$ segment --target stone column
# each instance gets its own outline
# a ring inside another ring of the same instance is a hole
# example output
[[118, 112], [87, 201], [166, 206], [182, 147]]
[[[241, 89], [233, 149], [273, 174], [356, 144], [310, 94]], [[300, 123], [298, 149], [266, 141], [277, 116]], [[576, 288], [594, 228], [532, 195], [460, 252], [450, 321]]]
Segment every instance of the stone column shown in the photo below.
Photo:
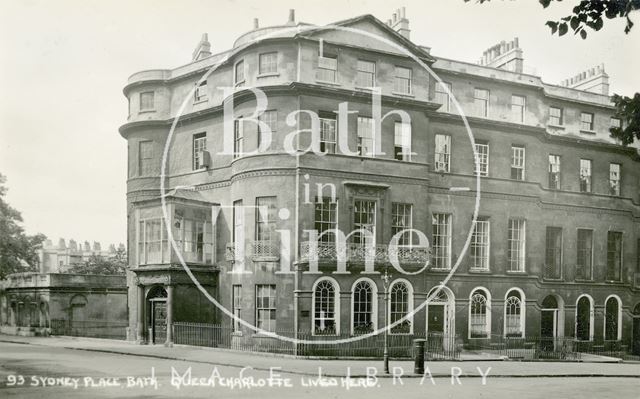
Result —
[[144, 292], [144, 285], [137, 285], [137, 314], [136, 335], [136, 339], [137, 343], [141, 344], [145, 343], [144, 330], [145, 297]]
[[165, 346], [173, 346], [172, 328], [173, 330], [173, 308], [174, 286], [169, 284], [166, 288], [167, 294], [167, 300], [166, 304], [167, 310], [167, 316], [166, 320], [167, 324], [166, 339]]

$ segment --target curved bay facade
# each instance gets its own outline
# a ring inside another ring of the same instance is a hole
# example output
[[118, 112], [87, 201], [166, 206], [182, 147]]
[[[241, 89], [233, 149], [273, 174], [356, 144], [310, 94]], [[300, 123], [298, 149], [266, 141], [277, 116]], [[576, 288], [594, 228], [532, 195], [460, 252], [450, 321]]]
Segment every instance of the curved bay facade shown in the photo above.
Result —
[[[232, 319], [230, 313], [263, 330], [300, 338], [356, 336], [398, 321], [390, 330], [391, 335], [422, 336], [436, 333], [470, 346], [491, 341], [496, 337], [567, 337], [575, 341], [632, 350], [640, 347], [640, 271], [639, 267], [640, 221], [639, 158], [635, 147], [622, 147], [608, 137], [614, 111], [602, 82], [590, 91], [544, 83], [540, 77], [523, 73], [517, 40], [502, 47], [501, 57], [514, 56], [514, 62], [495, 67], [488, 52], [480, 65], [439, 58], [371, 15], [335, 23], [345, 30], [324, 29], [293, 22], [281, 27], [256, 29], [238, 39], [233, 49], [212, 56], [205, 36], [188, 64], [174, 69], [142, 71], [131, 76], [123, 92], [129, 101], [129, 116], [119, 133], [128, 141], [128, 243], [131, 250], [129, 279], [130, 339], [156, 343], [173, 342], [188, 329], [211, 325], [230, 342], [257, 343], [273, 340]], [[269, 148], [259, 148], [264, 132], [253, 119], [257, 104], [254, 88], [266, 95], [267, 105], [258, 119], [273, 132]], [[315, 241], [307, 230], [325, 232], [336, 228], [347, 235], [345, 271], [340, 268], [335, 234], [324, 233]], [[389, 251], [389, 243], [399, 230], [418, 229], [429, 239], [430, 248], [421, 245], [416, 234], [399, 235], [399, 250]], [[311, 129], [318, 122], [321, 156], [303, 151], [312, 144], [310, 133], [291, 134], [300, 129]], [[379, 89], [381, 124], [376, 129], [372, 87]], [[457, 270], [427, 306], [421, 304], [447, 277], [453, 267]], [[473, 225], [477, 173], [481, 184], [478, 218]], [[406, 275], [390, 265], [389, 256], [397, 256]], [[459, 110], [465, 113], [475, 144], [470, 138]], [[225, 128], [225, 105], [234, 112]], [[229, 314], [216, 309], [209, 299], [219, 301]], [[373, 267], [364, 261], [367, 251], [373, 251]], [[443, 83], [432, 77], [421, 64], [429, 66]], [[403, 321], [399, 321], [419, 305], [422, 309]], [[184, 271], [183, 260], [201, 287]], [[392, 276], [386, 285], [381, 277], [385, 270]], [[165, 192], [159, 192], [162, 166]], [[286, 149], [291, 146], [302, 150], [293, 155]], [[367, 237], [374, 245], [363, 250]]]

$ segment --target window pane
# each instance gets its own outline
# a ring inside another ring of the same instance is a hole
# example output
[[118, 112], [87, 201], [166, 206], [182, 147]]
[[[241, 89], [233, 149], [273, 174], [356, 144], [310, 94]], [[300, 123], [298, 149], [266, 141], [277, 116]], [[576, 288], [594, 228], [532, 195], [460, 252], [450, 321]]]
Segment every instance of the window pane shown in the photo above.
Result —
[[433, 267], [437, 269], [450, 269], [451, 265], [451, 239], [452, 235], [451, 220], [452, 219], [450, 214], [443, 214], [435, 213], [432, 217], [432, 229], [433, 251]]
[[524, 180], [525, 176], [525, 149], [526, 148], [522, 147], [512, 146], [511, 167], [511, 179], [518, 180]]
[[375, 155], [374, 138], [374, 134], [373, 119], [366, 117], [358, 117], [357, 122], [358, 148], [358, 152], [361, 156], [365, 156], [372, 157]]
[[475, 143], [475, 149], [478, 159], [478, 164], [474, 164], [474, 173], [484, 177], [488, 176], [489, 156], [489, 144]]
[[475, 223], [471, 243], [470, 253], [471, 255], [471, 268], [485, 270], [489, 270], [489, 221], [485, 218], [478, 218]]
[[259, 74], [273, 73], [277, 73], [277, 52], [272, 52], [259, 55]]
[[447, 135], [435, 134], [435, 170], [448, 173], [450, 170], [451, 142], [451, 136]]

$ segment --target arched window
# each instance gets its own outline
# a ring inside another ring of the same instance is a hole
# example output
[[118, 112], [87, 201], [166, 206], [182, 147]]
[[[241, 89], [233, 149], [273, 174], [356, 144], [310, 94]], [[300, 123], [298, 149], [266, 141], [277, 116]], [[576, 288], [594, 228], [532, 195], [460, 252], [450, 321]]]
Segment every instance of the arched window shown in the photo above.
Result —
[[472, 292], [470, 299], [469, 312], [469, 338], [488, 338], [490, 334], [490, 299], [487, 291], [483, 289], [477, 289]]
[[376, 299], [375, 287], [371, 281], [362, 279], [357, 281], [354, 285], [352, 291], [352, 334], [361, 334], [370, 332], [375, 329], [375, 297]]
[[[389, 322], [392, 324], [406, 316], [412, 309], [412, 291], [408, 282], [402, 281], [397, 281], [392, 283], [390, 291], [390, 307], [389, 312], [390, 318]], [[407, 334], [412, 332], [412, 324], [411, 317], [408, 318], [399, 323], [395, 326], [391, 328], [390, 332], [396, 334]]]
[[338, 319], [339, 312], [337, 310], [339, 302], [337, 298], [338, 292], [336, 286], [331, 280], [325, 279], [317, 282], [313, 293], [313, 328], [314, 334], [321, 335], [333, 335], [338, 334], [339, 330]]
[[593, 336], [592, 327], [593, 325], [592, 320], [593, 308], [591, 299], [588, 295], [583, 295], [578, 299], [576, 307], [576, 319], [575, 336], [577, 340], [591, 341]]
[[505, 299], [504, 334], [508, 337], [524, 337], [524, 315], [523, 298], [520, 291], [516, 289], [513, 289], [508, 292]]
[[164, 287], [160, 286], [153, 286], [155, 287], [151, 288], [147, 295], [147, 299], [163, 298], [167, 298], [167, 292]]
[[621, 307], [619, 298], [615, 296], [610, 296], [605, 303], [605, 329], [604, 334], [605, 340], [621, 340], [620, 317], [620, 313]]

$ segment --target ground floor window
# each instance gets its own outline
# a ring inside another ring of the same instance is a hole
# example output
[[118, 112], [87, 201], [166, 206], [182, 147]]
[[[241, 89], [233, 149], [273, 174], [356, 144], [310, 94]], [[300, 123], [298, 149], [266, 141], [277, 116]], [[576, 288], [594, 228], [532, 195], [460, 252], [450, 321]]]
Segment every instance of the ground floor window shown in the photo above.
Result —
[[374, 330], [374, 310], [375, 292], [372, 282], [365, 280], [360, 280], [354, 284], [352, 292], [352, 334], [361, 334], [368, 333]]
[[592, 325], [593, 303], [589, 296], [583, 295], [578, 299], [576, 307], [576, 327], [575, 336], [577, 340], [581, 340], [588, 341], [592, 339]]
[[256, 285], [256, 326], [261, 329], [272, 332], [276, 330], [276, 285]]
[[[409, 284], [402, 281], [398, 281], [393, 283], [390, 290], [389, 307], [390, 325], [404, 318], [411, 310], [411, 290]], [[396, 334], [406, 334], [411, 333], [412, 327], [410, 318], [408, 318], [391, 328], [390, 332]]]
[[524, 337], [524, 319], [523, 298], [519, 291], [514, 289], [508, 293], [505, 302], [505, 336], [510, 337]]
[[488, 292], [483, 289], [476, 289], [471, 294], [469, 308], [469, 338], [488, 338], [490, 334], [490, 305]]
[[620, 327], [620, 311], [621, 307], [619, 298], [615, 296], [611, 296], [606, 300], [605, 307], [605, 333], [604, 331], [605, 340], [621, 340]]
[[331, 280], [322, 280], [317, 282], [313, 292], [313, 322], [314, 334], [333, 335], [338, 333], [337, 313], [338, 295], [338, 289]]

